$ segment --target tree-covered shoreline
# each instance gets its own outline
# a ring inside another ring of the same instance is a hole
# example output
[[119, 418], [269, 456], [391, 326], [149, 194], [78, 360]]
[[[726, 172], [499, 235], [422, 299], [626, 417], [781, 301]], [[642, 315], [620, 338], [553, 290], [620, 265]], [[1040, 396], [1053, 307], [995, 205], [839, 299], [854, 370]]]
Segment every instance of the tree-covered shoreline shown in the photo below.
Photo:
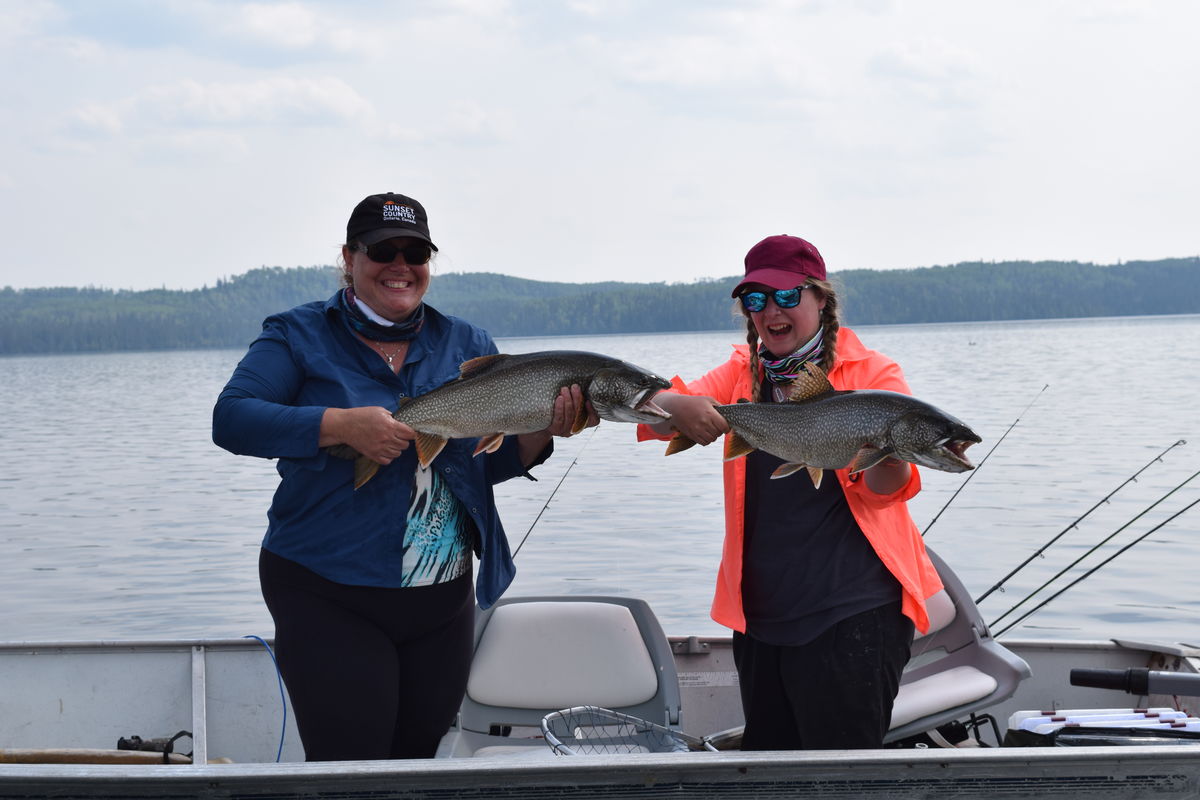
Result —
[[[845, 270], [831, 276], [839, 290], [844, 318], [848, 324], [922, 323], [1200, 313], [1200, 256], [1102, 266], [1077, 262], [971, 262], [945, 266], [890, 270]], [[341, 283], [334, 267], [262, 267], [197, 290], [116, 290], [97, 288], [0, 289], [0, 355], [244, 347], [257, 335], [264, 317], [307, 301], [327, 299]], [[739, 277], [683, 283], [606, 282], [583, 284], [537, 281], [484, 272], [437, 274], [426, 300], [443, 312], [468, 319], [499, 337], [715, 330], [738, 327], [729, 293]]]

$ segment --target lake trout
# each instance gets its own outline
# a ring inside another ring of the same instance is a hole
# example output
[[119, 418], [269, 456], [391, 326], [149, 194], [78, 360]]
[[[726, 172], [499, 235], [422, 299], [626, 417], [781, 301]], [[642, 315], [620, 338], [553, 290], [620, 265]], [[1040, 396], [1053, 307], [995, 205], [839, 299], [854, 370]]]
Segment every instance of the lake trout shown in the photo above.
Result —
[[[789, 400], [782, 403], [741, 403], [715, 406], [733, 430], [726, 438], [724, 458], [727, 462], [759, 449], [786, 461], [772, 473], [772, 478], [783, 478], [801, 469], [807, 469], [815, 487], [819, 487], [824, 469], [850, 468], [851, 473], [858, 473], [890, 457], [942, 471], [955, 473], [975, 469], [964, 453], [969, 446], [982, 440], [967, 425], [929, 404], [905, 394], [881, 390], [834, 390], [821, 368], [809, 362], [793, 383]], [[667, 456], [690, 447], [696, 443], [678, 432], [668, 445]]]
[[[459, 377], [419, 397], [403, 400], [393, 417], [418, 432], [414, 442], [420, 466], [428, 467], [450, 438], [479, 438], [474, 454], [498, 450], [505, 435], [529, 433], [546, 429], [552, 421], [554, 402], [562, 388], [578, 384], [601, 420], [636, 423], [659, 423], [670, 416], [651, 401], [654, 395], [671, 384], [659, 376], [634, 365], [609, 356], [590, 352], [561, 350], [512, 355], [498, 354], [473, 359], [461, 364]], [[326, 448], [335, 457], [355, 459], [355, 489], [363, 486], [378, 470], [379, 464], [363, 456], [347, 444]], [[585, 429], [589, 413], [584, 403], [572, 423], [572, 434]]]

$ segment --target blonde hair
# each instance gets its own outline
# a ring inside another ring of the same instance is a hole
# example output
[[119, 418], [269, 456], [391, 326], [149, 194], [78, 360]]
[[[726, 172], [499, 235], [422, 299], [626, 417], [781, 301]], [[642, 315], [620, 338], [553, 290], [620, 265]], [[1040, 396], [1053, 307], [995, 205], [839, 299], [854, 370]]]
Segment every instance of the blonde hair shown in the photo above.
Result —
[[[820, 319], [823, 336], [823, 346], [822, 355], [818, 364], [827, 374], [836, 362], [837, 346], [837, 335], [840, 328], [840, 319], [836, 292], [831, 282], [811, 279], [805, 282], [820, 292], [824, 301]], [[761, 388], [763, 371], [758, 354], [759, 344], [758, 332], [750, 315], [738, 300], [736, 307], [746, 320], [747, 335], [746, 339], [749, 347], [752, 394], [751, 400], [758, 403], [761, 399]]]

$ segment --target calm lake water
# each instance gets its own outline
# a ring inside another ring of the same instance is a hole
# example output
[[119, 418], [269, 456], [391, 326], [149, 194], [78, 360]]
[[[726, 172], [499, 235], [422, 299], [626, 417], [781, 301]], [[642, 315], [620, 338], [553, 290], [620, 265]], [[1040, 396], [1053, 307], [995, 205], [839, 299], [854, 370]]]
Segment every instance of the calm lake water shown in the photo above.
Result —
[[[230, 455], [210, 443], [210, 409], [242, 350], [4, 358], [0, 447], [6, 456], [0, 479], [0, 641], [272, 636], [257, 585], [257, 553], [277, 475], [272, 462]], [[921, 529], [941, 513], [926, 537], [977, 596], [1175, 442], [1186, 439], [1086, 518], [981, 606], [989, 622], [1200, 469], [1200, 316], [864, 327], [857, 330], [866, 343], [901, 362], [916, 395], [967, 421], [985, 440], [970, 451], [980, 470], [963, 476], [923, 470], [924, 490], [909, 506]], [[699, 448], [665, 459], [660, 443], [635, 444], [632, 426], [604, 422], [597, 430], [558, 443], [557, 454], [538, 471], [539, 481], [512, 480], [496, 489], [514, 549], [542, 513], [519, 554], [515, 593], [630, 594], [649, 600], [669, 634], [722, 633], [707, 615], [722, 537], [719, 447]], [[1023, 638], [1152, 639], [1200, 644], [1200, 508], [1179, 516], [1004, 635]], [[500, 340], [502, 351], [519, 352], [567, 347], [609, 353], [662, 373], [691, 379], [725, 359], [737, 332]], [[1200, 497], [1199, 478], [1135, 521], [1059, 582], [1071, 580]]]

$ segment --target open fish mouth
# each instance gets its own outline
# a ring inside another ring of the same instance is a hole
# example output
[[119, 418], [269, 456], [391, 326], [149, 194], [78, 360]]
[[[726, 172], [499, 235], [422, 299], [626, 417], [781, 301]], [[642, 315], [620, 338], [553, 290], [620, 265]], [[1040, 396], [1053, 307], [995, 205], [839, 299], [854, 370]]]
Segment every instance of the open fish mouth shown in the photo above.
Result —
[[653, 398], [659, 390], [657, 387], [652, 387], [642, 391], [642, 392], [635, 396], [632, 406], [633, 410], [642, 412], [648, 415], [658, 417], [665, 420], [670, 418], [670, 414], [653, 402]]
[[979, 440], [947, 438], [938, 442], [935, 446], [949, 461], [959, 464], [966, 470], [974, 469], [974, 466], [966, 456], [965, 451]]

